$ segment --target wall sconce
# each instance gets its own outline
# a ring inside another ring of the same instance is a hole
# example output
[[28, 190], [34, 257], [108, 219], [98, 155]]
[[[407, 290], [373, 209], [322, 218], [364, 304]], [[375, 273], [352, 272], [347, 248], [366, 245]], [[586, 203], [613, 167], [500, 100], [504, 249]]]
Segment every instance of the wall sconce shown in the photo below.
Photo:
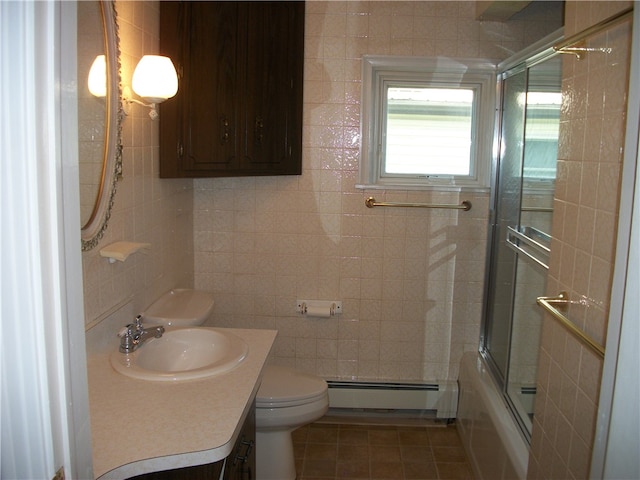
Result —
[[150, 108], [149, 116], [153, 120], [157, 119], [159, 115], [156, 109], [156, 105], [172, 97], [177, 93], [178, 87], [178, 82], [176, 70], [170, 58], [169, 57], [153, 55], [145, 55], [138, 63], [135, 69], [132, 79], [132, 88], [134, 92], [148, 102], [149, 104], [144, 103], [132, 97], [130, 88], [125, 86], [123, 90], [124, 110], [125, 114], [129, 114], [129, 108], [131, 103], [135, 103]]
[[97, 97], [106, 97], [107, 90], [106, 67], [106, 62], [105, 55], [98, 55], [93, 62], [88, 75], [88, 88], [91, 94]]

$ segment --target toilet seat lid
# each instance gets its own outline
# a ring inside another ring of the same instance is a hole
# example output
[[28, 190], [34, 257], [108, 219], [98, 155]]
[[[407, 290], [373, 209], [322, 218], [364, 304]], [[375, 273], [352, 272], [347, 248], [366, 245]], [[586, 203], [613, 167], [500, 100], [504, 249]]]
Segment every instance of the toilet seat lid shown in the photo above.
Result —
[[289, 368], [278, 366], [267, 366], [264, 370], [262, 381], [256, 397], [256, 405], [259, 407], [280, 407], [297, 405], [312, 402], [327, 395], [327, 383], [322, 378], [294, 370]]

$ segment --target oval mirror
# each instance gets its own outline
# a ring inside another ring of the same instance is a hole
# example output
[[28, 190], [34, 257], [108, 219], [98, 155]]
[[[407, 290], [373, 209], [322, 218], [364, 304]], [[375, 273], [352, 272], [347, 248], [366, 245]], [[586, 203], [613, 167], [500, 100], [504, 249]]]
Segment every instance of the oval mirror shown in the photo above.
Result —
[[77, 49], [78, 87], [79, 162], [82, 250], [86, 251], [95, 247], [104, 234], [110, 217], [117, 183], [122, 171], [121, 120], [122, 114], [120, 88], [119, 45], [116, 14], [113, 0], [77, 2], [78, 26], [78, 45]]

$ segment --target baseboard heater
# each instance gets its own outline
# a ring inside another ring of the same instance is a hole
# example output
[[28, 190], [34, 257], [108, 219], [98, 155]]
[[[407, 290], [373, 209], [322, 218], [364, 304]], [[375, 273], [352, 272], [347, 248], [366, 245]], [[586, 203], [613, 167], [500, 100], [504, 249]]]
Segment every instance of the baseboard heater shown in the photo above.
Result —
[[435, 410], [437, 418], [455, 418], [457, 413], [458, 391], [457, 382], [443, 382], [428, 384], [336, 381], [327, 381], [329, 388], [330, 408], [406, 410]]

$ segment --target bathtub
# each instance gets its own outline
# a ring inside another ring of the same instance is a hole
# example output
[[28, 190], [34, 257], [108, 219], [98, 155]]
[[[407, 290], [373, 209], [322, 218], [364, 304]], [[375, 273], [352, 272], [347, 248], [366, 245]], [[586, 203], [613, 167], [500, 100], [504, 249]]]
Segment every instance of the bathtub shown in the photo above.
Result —
[[499, 480], [526, 479], [529, 451], [529, 447], [508, 409], [503, 398], [480, 354], [470, 352], [463, 355], [460, 366], [457, 426], [464, 446], [477, 478], [481, 480]]

